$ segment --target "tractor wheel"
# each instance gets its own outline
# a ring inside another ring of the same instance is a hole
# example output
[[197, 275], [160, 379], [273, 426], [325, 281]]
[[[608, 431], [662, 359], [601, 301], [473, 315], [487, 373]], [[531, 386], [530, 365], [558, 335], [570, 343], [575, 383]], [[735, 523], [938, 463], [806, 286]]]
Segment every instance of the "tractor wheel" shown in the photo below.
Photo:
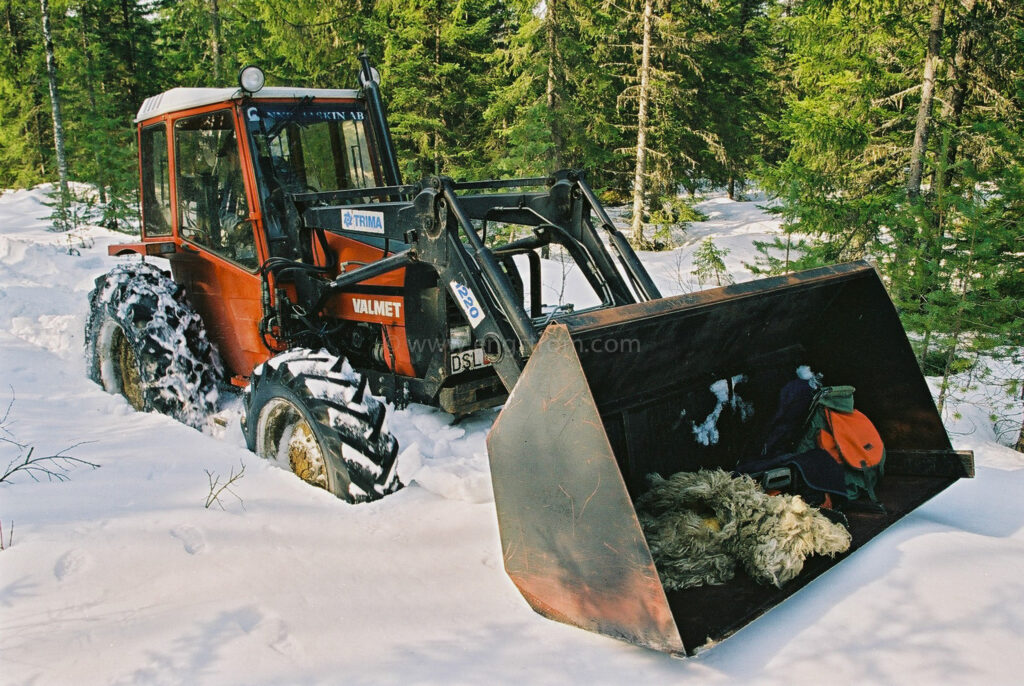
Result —
[[354, 503], [376, 500], [402, 487], [396, 473], [397, 442], [384, 426], [386, 406], [367, 391], [365, 378], [353, 370], [345, 360], [324, 350], [316, 351], [300, 348], [282, 353], [256, 368], [243, 395], [245, 410], [243, 427], [249, 449], [288, 468], [308, 483], [325, 489], [339, 497]]
[[207, 416], [215, 411], [218, 398], [217, 382], [223, 372], [219, 356], [208, 340], [203, 322], [187, 301], [183, 289], [161, 270], [148, 263], [134, 262], [121, 264], [97, 279], [90, 295], [90, 309], [85, 330], [86, 360], [89, 377], [109, 392], [123, 395], [136, 410], [160, 412], [199, 429]]

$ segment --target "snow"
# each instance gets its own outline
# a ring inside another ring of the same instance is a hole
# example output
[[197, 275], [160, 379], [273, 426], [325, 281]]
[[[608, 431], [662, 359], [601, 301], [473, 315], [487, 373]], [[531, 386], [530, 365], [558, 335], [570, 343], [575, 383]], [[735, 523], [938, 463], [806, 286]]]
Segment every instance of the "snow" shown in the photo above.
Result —
[[673, 228], [672, 236], [677, 248], [670, 251], [640, 254], [644, 263], [663, 295], [668, 296], [700, 290], [717, 284], [700, 285], [694, 273], [693, 256], [705, 239], [710, 238], [719, 250], [728, 251], [723, 260], [734, 281], [738, 283], [753, 279], [754, 275], [746, 265], [757, 263], [760, 256], [754, 246], [754, 241], [769, 242], [782, 235], [779, 229], [779, 220], [765, 211], [772, 203], [762, 195], [754, 193], [749, 201], [737, 202], [722, 196], [709, 197], [696, 205], [697, 209], [708, 218], [704, 221], [689, 224], [685, 232]]
[[[978, 478], [960, 481], [739, 633], [692, 659], [679, 660], [544, 619], [529, 608], [504, 573], [484, 440], [497, 411], [480, 412], [459, 422], [437, 410], [415, 405], [391, 415], [390, 427], [403, 448], [397, 469], [408, 487], [378, 502], [352, 507], [245, 450], [237, 398], [202, 433], [160, 415], [139, 413], [87, 380], [81, 352], [86, 299], [95, 278], [116, 263], [105, 247], [125, 237], [92, 226], [70, 236], [47, 232], [42, 189], [0, 194], [0, 413], [14, 397], [3, 435], [49, 455], [62, 450], [101, 467], [76, 466], [64, 482], [0, 484], [0, 512], [5, 550], [0, 551], [0, 684], [480, 684], [646, 683], [701, 684], [1019, 683], [1024, 666], [1024, 497], [1024, 456], [996, 443], [992, 406], [969, 404], [999, 390], [988, 381], [947, 409], [946, 420], [956, 447], [975, 450]], [[688, 270], [690, 255], [705, 235], [730, 249], [726, 262], [737, 281], [750, 277], [740, 264], [755, 258], [751, 240], [769, 238], [778, 224], [755, 203], [713, 197], [700, 204], [709, 221], [692, 226], [675, 252], [641, 255], [667, 294]], [[219, 506], [205, 507], [211, 473], [223, 479], [246, 468]], [[14, 445], [0, 442], [0, 468], [18, 454]], [[1020, 423], [1020, 401], [1007, 417]]]
[[717, 425], [724, 407], [728, 403], [735, 412], [739, 413], [741, 421], [746, 421], [753, 413], [753, 407], [742, 399], [736, 390], [736, 386], [748, 380], [745, 375], [740, 374], [728, 379], [720, 379], [711, 384], [709, 390], [717, 399], [716, 406], [700, 426], [695, 422], [691, 422], [692, 430], [697, 441], [704, 446], [716, 445], [720, 437]]
[[812, 371], [808, 365], [800, 365], [796, 371], [797, 377], [802, 380], [808, 381], [808, 382], [812, 389], [818, 389], [821, 385], [821, 374], [817, 374]]

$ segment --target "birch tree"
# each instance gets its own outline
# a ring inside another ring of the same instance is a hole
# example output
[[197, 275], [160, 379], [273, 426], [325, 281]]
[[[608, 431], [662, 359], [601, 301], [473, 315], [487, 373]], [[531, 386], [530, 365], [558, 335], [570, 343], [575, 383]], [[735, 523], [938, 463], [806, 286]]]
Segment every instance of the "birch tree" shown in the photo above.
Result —
[[61, 100], [58, 84], [58, 74], [50, 21], [50, 13], [48, 0], [40, 0], [41, 6], [42, 29], [52, 117], [53, 133], [59, 182], [59, 208], [55, 225], [58, 230], [66, 230], [72, 227], [68, 223], [68, 214], [70, 207], [70, 195], [68, 181], [68, 169], [65, 145]]
[[940, 53], [945, 12], [943, 0], [933, 0], [931, 7], [926, 54], [920, 91], [921, 95], [917, 115], [907, 183], [907, 193], [912, 199], [920, 194], [925, 152], [927, 147], [929, 130], [931, 122], [936, 76], [940, 60]]
[[632, 190], [632, 227], [631, 242], [636, 249], [648, 249], [650, 245], [643, 232], [646, 206], [646, 183], [648, 146], [648, 112], [650, 105], [651, 79], [651, 55], [653, 24], [653, 0], [643, 0], [641, 19], [640, 57], [637, 74], [638, 88], [636, 99], [637, 112], [636, 125], [635, 162]]
[[645, 234], [653, 205], [673, 202], [680, 186], [702, 167], [701, 157], [721, 153], [722, 147], [708, 120], [700, 116], [700, 103], [704, 90], [701, 51], [714, 40], [709, 27], [709, 4], [701, 0], [637, 0], [633, 6], [618, 9], [622, 14], [621, 72], [624, 85], [617, 102], [622, 129], [631, 133], [630, 147], [620, 149], [630, 161], [629, 184], [632, 212], [632, 243], [638, 250], [664, 247], [668, 242]]

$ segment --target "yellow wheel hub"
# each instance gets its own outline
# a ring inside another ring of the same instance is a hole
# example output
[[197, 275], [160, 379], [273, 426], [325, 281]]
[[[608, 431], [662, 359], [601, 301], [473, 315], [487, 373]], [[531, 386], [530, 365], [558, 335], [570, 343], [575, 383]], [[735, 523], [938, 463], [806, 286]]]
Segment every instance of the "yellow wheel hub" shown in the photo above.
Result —
[[277, 397], [268, 402], [260, 412], [257, 427], [256, 452], [262, 457], [276, 461], [282, 466], [286, 464], [298, 476], [310, 484], [329, 490], [329, 482], [326, 462], [323, 451], [309, 422], [295, 404], [285, 398]]

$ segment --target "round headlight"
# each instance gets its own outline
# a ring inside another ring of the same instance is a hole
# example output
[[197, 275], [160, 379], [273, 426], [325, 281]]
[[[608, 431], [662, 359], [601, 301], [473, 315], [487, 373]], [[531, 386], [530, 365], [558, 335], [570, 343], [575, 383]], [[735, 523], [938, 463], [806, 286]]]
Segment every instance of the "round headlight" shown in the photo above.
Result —
[[255, 93], [262, 89], [265, 83], [265, 76], [262, 70], [258, 66], [250, 65], [245, 67], [240, 71], [239, 78], [239, 84], [241, 89], [249, 93]]

